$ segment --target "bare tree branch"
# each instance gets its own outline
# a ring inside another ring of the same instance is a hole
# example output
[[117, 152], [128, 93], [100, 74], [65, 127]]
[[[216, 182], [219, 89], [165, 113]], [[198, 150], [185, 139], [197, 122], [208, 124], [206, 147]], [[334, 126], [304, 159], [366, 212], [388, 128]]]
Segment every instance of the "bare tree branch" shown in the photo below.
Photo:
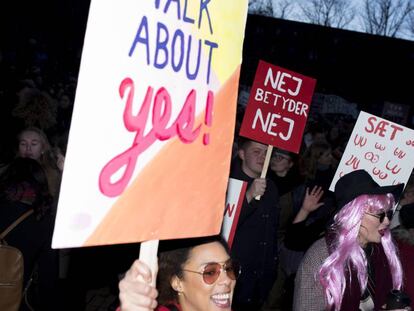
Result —
[[293, 10], [293, 5], [291, 1], [287, 0], [279, 0], [281, 1], [276, 1], [276, 3], [273, 8], [273, 16], [277, 18], [284, 19], [286, 19], [290, 17]]
[[306, 19], [311, 23], [312, 23], [329, 27], [344, 28], [354, 19], [355, 13], [354, 9], [351, 5], [349, 0], [311, 0], [300, 6], [303, 14]]
[[361, 15], [362, 21], [365, 26], [366, 32], [374, 34], [392, 37], [396, 37], [403, 29], [403, 25], [409, 22], [410, 15], [414, 10], [414, 6], [412, 5], [410, 0], [365, 0], [364, 6], [365, 10]]
[[414, 11], [410, 13], [408, 17], [406, 28], [408, 30], [409, 34], [414, 35]]
[[273, 18], [273, 9], [272, 0], [250, 0], [249, 3], [248, 9], [249, 13], [251, 13], [261, 15], [272, 16]]

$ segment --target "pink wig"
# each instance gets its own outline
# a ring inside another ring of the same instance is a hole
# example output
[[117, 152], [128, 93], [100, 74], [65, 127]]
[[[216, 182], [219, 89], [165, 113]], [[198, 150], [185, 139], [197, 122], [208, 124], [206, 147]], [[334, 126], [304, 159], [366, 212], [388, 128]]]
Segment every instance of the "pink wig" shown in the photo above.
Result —
[[[359, 196], [344, 206], [334, 217], [334, 224], [329, 228], [335, 232], [335, 237], [331, 246], [332, 252], [322, 265], [319, 271], [319, 281], [324, 289], [329, 308], [336, 311], [340, 310], [341, 305], [346, 286], [346, 276], [349, 276], [349, 282], [351, 277], [351, 266], [356, 270], [359, 284], [362, 292], [364, 292], [367, 286], [367, 259], [364, 251], [358, 241], [358, 236], [362, 219], [366, 212], [372, 213], [376, 214], [391, 209], [394, 204], [394, 200], [391, 194], [385, 195], [363, 195]], [[386, 230], [381, 242], [390, 267], [394, 289], [400, 289], [402, 285], [402, 267], [396, 252], [396, 248], [391, 238], [390, 230]]]

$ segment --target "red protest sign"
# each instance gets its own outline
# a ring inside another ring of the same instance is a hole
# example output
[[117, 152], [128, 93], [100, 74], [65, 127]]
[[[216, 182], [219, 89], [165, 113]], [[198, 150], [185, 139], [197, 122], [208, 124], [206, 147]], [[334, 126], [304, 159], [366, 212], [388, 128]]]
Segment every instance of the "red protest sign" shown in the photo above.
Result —
[[315, 79], [297, 73], [271, 64], [260, 60], [259, 63], [240, 131], [240, 135], [259, 142], [277, 147], [286, 150], [298, 153], [300, 148], [302, 136], [306, 123], [310, 107], [312, 97], [316, 83]]

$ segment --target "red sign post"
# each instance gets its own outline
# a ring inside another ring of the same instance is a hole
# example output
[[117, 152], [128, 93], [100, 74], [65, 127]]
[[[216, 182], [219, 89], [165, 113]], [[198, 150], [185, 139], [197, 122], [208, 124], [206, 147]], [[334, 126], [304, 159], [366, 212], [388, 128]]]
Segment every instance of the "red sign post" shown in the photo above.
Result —
[[292, 152], [298, 153], [300, 148], [303, 133], [309, 112], [312, 97], [316, 83], [315, 79], [300, 74], [268, 63], [260, 60], [259, 63], [240, 131], [240, 135], [259, 142], [277, 147]]

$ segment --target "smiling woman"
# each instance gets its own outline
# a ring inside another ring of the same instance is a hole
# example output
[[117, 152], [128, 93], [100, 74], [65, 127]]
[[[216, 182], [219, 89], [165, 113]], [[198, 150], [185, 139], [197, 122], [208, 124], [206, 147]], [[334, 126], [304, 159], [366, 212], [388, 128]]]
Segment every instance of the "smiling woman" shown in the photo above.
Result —
[[[240, 266], [230, 258], [225, 242], [218, 236], [171, 241], [165, 242], [164, 250], [160, 250], [159, 263], [159, 270], [157, 280], [157, 287], [159, 294], [157, 311], [213, 311], [217, 310], [224, 311], [230, 311], [235, 284], [240, 272]], [[126, 274], [124, 279], [119, 283], [121, 307], [118, 311], [149, 310], [154, 310], [157, 304], [156, 298], [157, 292], [151, 285], [151, 277], [148, 267], [137, 259]], [[138, 276], [142, 277], [146, 282], [138, 281]]]

